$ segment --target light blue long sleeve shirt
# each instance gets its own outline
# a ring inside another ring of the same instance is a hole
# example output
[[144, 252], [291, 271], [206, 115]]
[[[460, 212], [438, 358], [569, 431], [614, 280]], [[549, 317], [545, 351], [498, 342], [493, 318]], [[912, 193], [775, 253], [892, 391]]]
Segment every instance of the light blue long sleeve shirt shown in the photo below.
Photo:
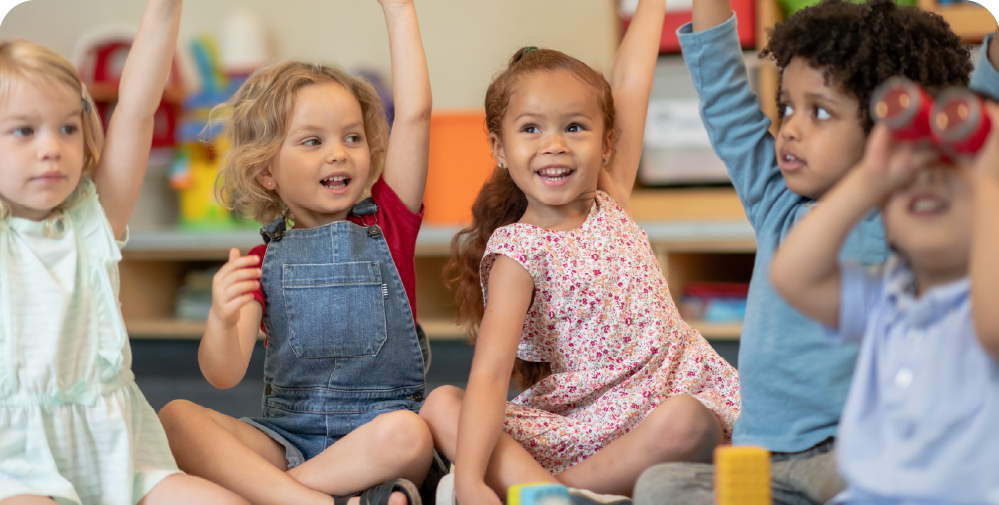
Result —
[[833, 341], [861, 345], [856, 369], [840, 425], [837, 461], [848, 487], [833, 503], [874, 503], [999, 504], [999, 436], [995, 435], [999, 419], [999, 363], [981, 347], [974, 328], [968, 278], [933, 288], [916, 299], [912, 271], [896, 258], [882, 268], [868, 270], [845, 264], [842, 271], [839, 329], [828, 333]]
[[[756, 236], [757, 250], [739, 351], [742, 410], [733, 430], [734, 443], [760, 445], [774, 452], [800, 452], [835, 435], [859, 348], [854, 345], [836, 345], [828, 339], [822, 327], [788, 305], [776, 292], [768, 279], [771, 258], [789, 230], [805, 215], [816, 201], [790, 192], [777, 166], [774, 137], [768, 132], [771, 122], [760, 109], [759, 100], [751, 91], [733, 16], [723, 24], [694, 34], [690, 23], [677, 30], [683, 54], [699, 95], [701, 116], [715, 152], [724, 162]], [[839, 260], [868, 266], [884, 262], [890, 255], [879, 214], [871, 213], [852, 230], [841, 251]], [[972, 79], [973, 85], [999, 98], [999, 73], [986, 61], [979, 65]]]

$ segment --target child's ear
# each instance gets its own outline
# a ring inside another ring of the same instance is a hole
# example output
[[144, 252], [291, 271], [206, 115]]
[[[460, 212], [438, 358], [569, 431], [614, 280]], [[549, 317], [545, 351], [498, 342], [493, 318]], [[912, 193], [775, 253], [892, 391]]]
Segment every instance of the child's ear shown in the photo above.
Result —
[[495, 161], [502, 167], [506, 167], [507, 165], [505, 158], [505, 150], [503, 146], [502, 141], [497, 133], [489, 133], [489, 139], [490, 147]]
[[266, 167], [261, 173], [257, 175], [256, 179], [265, 189], [270, 190], [277, 190], [277, 183], [269, 167]]
[[612, 157], [614, 153], [614, 149], [613, 147], [616, 140], [616, 132], [612, 130], [605, 135], [602, 152], [603, 167], [605, 170], [609, 170]]

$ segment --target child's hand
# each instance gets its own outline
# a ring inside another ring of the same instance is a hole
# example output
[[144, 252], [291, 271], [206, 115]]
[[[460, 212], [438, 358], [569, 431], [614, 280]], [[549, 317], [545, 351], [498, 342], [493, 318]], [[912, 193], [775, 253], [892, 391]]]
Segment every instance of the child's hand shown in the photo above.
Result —
[[260, 284], [261, 269], [253, 267], [259, 263], [259, 257], [255, 255], [240, 256], [239, 251], [234, 248], [230, 250], [229, 260], [213, 277], [211, 314], [220, 319], [225, 327], [231, 327], [235, 325], [239, 317], [240, 309], [253, 300], [253, 294], [248, 292], [258, 288]]
[[455, 487], [456, 501], [464, 505], [501, 505], [501, 501], [494, 491], [490, 488], [480, 479], [463, 479], [458, 476], [461, 474], [456, 474]]
[[869, 173], [871, 183], [870, 188], [882, 195], [886, 195], [906, 185], [920, 168], [924, 167], [938, 160], [940, 154], [929, 144], [918, 144], [894, 139], [889, 129], [883, 125], [875, 125], [869, 137], [864, 156], [858, 168]]
[[[972, 166], [973, 173], [979, 176], [989, 177], [995, 179], [999, 179], [999, 104], [992, 102], [987, 102], [986, 109], [991, 119], [992, 128], [988, 139], [977, 156]], [[999, 33], [995, 36], [999, 39]]]

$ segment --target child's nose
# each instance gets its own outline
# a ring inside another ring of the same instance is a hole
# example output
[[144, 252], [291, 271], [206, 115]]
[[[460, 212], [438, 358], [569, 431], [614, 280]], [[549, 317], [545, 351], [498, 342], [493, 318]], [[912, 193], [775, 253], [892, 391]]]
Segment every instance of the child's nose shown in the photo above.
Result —
[[568, 151], [564, 136], [560, 133], [556, 133], [548, 136], [545, 143], [544, 154], [562, 154]]
[[782, 137], [786, 140], [800, 140], [801, 136], [800, 128], [798, 123], [796, 120], [796, 115], [793, 114], [789, 116], [785, 116], [781, 124], [779, 132]]
[[56, 136], [48, 134], [42, 134], [38, 136], [38, 158], [44, 161], [55, 161], [60, 159], [64, 141]]

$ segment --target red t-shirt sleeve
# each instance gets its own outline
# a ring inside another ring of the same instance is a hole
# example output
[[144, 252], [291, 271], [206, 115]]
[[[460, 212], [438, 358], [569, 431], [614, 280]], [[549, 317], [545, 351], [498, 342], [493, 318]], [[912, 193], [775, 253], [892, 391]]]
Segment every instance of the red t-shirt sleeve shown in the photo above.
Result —
[[[423, 218], [423, 204], [417, 214], [407, 208], [392, 188], [380, 177], [372, 187], [371, 194], [372, 198], [378, 206], [377, 217], [377, 223], [383, 231], [386, 242], [389, 248], [407, 295], [415, 321], [416, 317], [416, 307], [415, 302], [416, 286], [415, 262], [414, 258], [416, 241]], [[358, 217], [351, 217], [352, 222], [363, 224]], [[369, 217], [367, 224], [372, 224]]]
[[[255, 255], [259, 257], [259, 262], [253, 268], [259, 268], [262, 266], [263, 258], [268, 244], [262, 244], [251, 249], [248, 255]], [[265, 309], [264, 298], [262, 286], [250, 291], [254, 299], [260, 304], [262, 312], [262, 316]], [[265, 332], [263, 321], [263, 317], [261, 317], [261, 331]]]

